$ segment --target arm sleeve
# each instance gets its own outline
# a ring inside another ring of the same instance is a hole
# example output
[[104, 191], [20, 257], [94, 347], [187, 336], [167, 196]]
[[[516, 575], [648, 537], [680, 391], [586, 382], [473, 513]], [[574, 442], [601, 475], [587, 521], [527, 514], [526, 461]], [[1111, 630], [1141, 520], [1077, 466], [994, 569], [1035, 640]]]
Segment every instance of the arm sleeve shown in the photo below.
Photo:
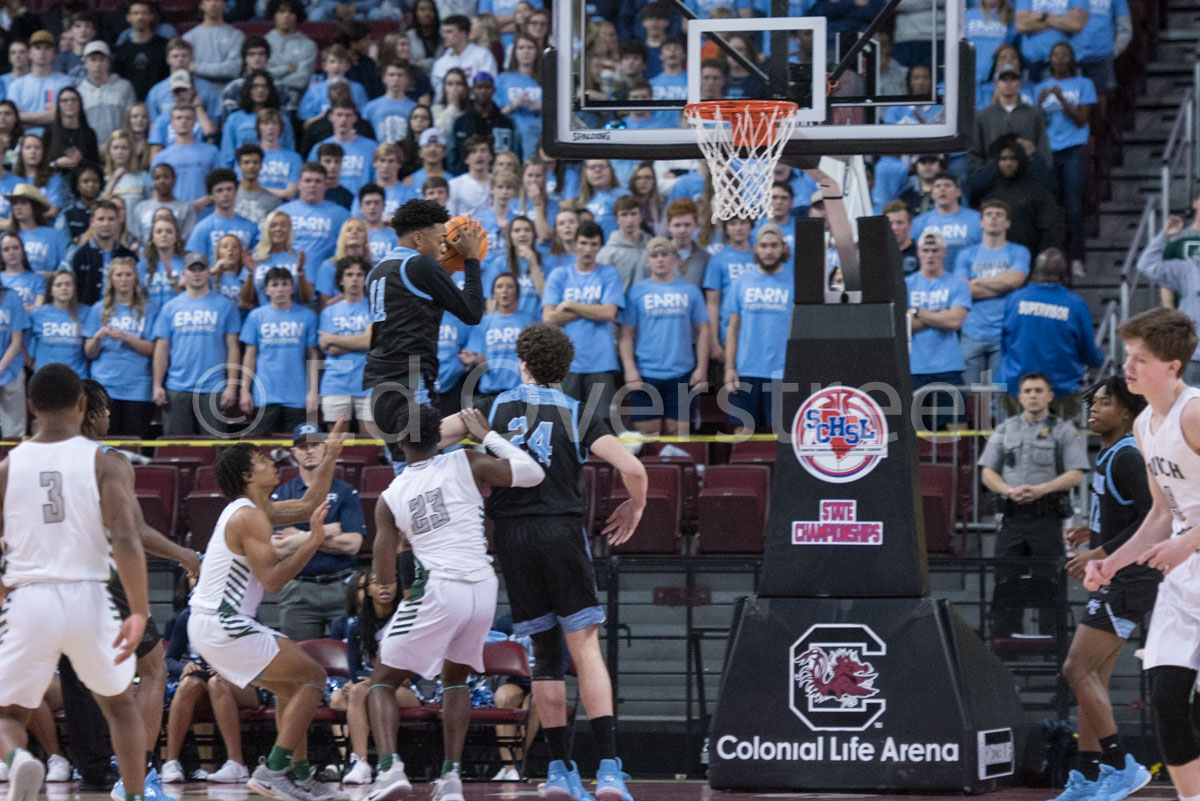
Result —
[[440, 307], [454, 315], [468, 325], [477, 325], [482, 317], [484, 305], [479, 260], [466, 260], [464, 288], [460, 292], [443, 268], [437, 261], [425, 256], [417, 256], [408, 264], [405, 272], [415, 287], [426, 292]]
[[491, 455], [499, 459], [503, 459], [508, 461], [511, 474], [511, 487], [533, 487], [541, 483], [545, 476], [544, 471], [530, 455], [520, 448], [514, 445], [494, 431], [490, 431], [484, 438], [483, 444]]
[[1150, 491], [1144, 462], [1135, 448], [1127, 447], [1117, 454], [1112, 465], [1112, 484], [1121, 498], [1132, 501], [1137, 514], [1127, 527], [1113, 534], [1101, 544], [1107, 554], [1111, 554], [1133, 536], [1144, 519], [1152, 504], [1152, 497]]

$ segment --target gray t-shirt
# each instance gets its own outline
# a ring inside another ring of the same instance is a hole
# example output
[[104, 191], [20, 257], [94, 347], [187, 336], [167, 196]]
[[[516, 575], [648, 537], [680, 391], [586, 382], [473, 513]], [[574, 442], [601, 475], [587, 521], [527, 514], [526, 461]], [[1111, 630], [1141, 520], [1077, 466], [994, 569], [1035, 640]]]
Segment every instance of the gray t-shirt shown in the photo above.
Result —
[[252, 221], [257, 225], [261, 225], [269, 213], [283, 202], [275, 195], [265, 190], [260, 190], [256, 192], [247, 192], [239, 188], [237, 192], [235, 207], [236, 213]]

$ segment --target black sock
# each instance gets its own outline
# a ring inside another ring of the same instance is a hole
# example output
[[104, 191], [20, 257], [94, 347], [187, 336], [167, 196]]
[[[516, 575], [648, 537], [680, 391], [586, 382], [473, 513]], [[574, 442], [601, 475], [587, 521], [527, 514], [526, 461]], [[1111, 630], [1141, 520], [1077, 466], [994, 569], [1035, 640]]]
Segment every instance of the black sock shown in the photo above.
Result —
[[589, 720], [601, 759], [616, 759], [616, 748], [614, 719], [612, 715], [608, 715]]
[[1104, 763], [1118, 769], [1123, 769], [1125, 766], [1125, 751], [1120, 742], [1119, 733], [1114, 733], [1113, 735], [1099, 739]]
[[565, 725], [558, 727], [547, 727], [543, 730], [550, 749], [552, 760], [559, 760], [565, 762], [570, 758], [567, 749], [567, 729]]
[[1079, 751], [1080, 771], [1088, 781], [1095, 781], [1099, 778], [1100, 766], [1103, 761], [1103, 752], [1099, 751]]

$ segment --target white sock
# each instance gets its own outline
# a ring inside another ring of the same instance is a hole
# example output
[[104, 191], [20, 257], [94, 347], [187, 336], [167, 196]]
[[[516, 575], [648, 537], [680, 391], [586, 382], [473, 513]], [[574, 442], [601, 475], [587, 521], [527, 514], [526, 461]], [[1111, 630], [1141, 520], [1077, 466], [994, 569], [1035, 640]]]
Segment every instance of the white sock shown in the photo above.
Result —
[[1181, 794], [1179, 797], [1181, 801], [1200, 801], [1200, 795], [1184, 796]]

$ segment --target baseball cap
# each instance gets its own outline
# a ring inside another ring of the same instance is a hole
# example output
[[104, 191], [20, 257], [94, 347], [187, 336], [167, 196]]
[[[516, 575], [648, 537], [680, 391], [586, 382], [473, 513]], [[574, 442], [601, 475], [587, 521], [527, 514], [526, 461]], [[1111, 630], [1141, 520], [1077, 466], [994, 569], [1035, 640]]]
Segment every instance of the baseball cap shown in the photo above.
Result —
[[183, 266], [185, 270], [191, 266], [198, 263], [202, 265], [206, 270], [209, 266], [209, 261], [206, 255], [200, 252], [193, 251], [185, 254], [183, 261]]
[[169, 81], [169, 90], [174, 91], [180, 89], [191, 89], [193, 85], [191, 74], [186, 70], [176, 70], [170, 74]]
[[494, 77], [489, 73], [485, 71], [481, 71], [474, 74], [471, 83], [472, 86], [484, 83], [494, 84]]
[[101, 53], [107, 57], [111, 57], [111, 51], [107, 43], [102, 40], [94, 40], [86, 45], [83, 52], [84, 59], [94, 53]]
[[294, 429], [293, 436], [293, 445], [299, 445], [309, 439], [320, 442], [325, 439], [316, 423], [306, 422], [300, 424]]
[[50, 32], [44, 29], [36, 32], [31, 36], [28, 42], [30, 47], [42, 45], [56, 46], [56, 41], [55, 36]]
[[1020, 70], [1014, 63], [1004, 63], [997, 67], [995, 77], [998, 79], [1007, 75], [1015, 75], [1016, 77], [1020, 77]]
[[942, 248], [946, 248], [946, 241], [941, 232], [934, 229], [928, 229], [923, 231], [918, 240], [918, 246], [930, 244], [935, 245]]
[[649, 240], [646, 249], [647, 254], [651, 255], [660, 251], [675, 252], [675, 249], [672, 244], [671, 240], [665, 237], [655, 237]]
[[428, 144], [434, 143], [446, 146], [446, 138], [444, 133], [435, 127], [430, 127], [422, 131], [419, 136], [419, 146], [423, 147]]

